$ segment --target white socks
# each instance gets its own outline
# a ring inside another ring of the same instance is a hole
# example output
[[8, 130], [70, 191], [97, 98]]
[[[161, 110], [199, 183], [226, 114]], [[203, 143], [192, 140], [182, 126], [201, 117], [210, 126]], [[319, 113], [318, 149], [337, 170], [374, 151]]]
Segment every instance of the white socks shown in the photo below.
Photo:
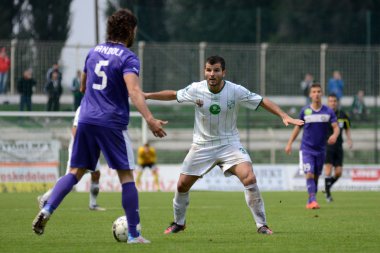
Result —
[[[246, 202], [251, 212], [256, 223], [257, 228], [259, 228], [266, 224], [266, 217], [264, 203], [260, 193], [260, 191], [256, 183], [251, 185], [245, 186], [245, 196]], [[176, 191], [175, 196], [173, 200], [174, 222], [180, 225], [185, 225], [185, 217], [187, 208], [189, 204], [189, 192], [183, 193]]]
[[260, 191], [257, 185], [257, 183], [246, 186], [245, 187], [245, 196], [246, 202], [252, 214], [257, 226], [257, 228], [259, 228], [264, 225], [266, 225], [266, 217], [264, 203], [260, 193]]
[[185, 223], [185, 218], [187, 206], [189, 205], [189, 192], [182, 193], [177, 191], [175, 192], [175, 196], [173, 200], [174, 220], [174, 222], [178, 224], [179, 225], [184, 225]]
[[53, 188], [49, 189], [48, 191], [43, 194], [41, 198], [43, 202], [47, 201], [50, 197], [52, 193]]
[[96, 199], [98, 195], [99, 191], [99, 185], [100, 184], [91, 182], [90, 192], [89, 205], [91, 207], [93, 207], [97, 205]]

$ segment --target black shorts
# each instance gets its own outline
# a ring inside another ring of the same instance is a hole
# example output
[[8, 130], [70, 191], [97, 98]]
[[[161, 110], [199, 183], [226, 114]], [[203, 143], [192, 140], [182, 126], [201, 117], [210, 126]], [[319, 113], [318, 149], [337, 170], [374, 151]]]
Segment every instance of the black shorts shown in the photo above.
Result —
[[326, 156], [325, 163], [331, 164], [335, 167], [339, 166], [343, 166], [343, 160], [344, 156], [343, 149], [342, 147], [327, 147], [326, 150]]
[[154, 168], [155, 163], [154, 165], [154, 163], [150, 163], [148, 164], [144, 164], [140, 165], [142, 169], [144, 169], [148, 167], [150, 169]]

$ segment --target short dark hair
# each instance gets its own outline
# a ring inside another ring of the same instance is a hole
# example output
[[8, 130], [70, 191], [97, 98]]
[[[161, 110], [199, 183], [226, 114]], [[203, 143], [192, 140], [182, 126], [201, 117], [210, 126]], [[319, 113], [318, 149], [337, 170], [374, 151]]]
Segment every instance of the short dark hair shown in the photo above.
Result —
[[132, 46], [134, 38], [134, 30], [137, 25], [137, 19], [132, 12], [128, 9], [122, 9], [117, 11], [110, 16], [107, 21], [107, 41], [115, 42], [119, 42], [126, 43], [127, 47]]
[[218, 56], [211, 56], [207, 58], [206, 63], [208, 63], [212, 65], [217, 64], [215, 63], [220, 63], [223, 71], [225, 70], [225, 61], [222, 57]]
[[319, 83], [314, 83], [310, 86], [310, 90], [312, 88], [321, 88], [322, 90], [321, 84]]
[[329, 97], [333, 97], [337, 99], [338, 101], [338, 98], [336, 94], [335, 93], [331, 93], [327, 96]]

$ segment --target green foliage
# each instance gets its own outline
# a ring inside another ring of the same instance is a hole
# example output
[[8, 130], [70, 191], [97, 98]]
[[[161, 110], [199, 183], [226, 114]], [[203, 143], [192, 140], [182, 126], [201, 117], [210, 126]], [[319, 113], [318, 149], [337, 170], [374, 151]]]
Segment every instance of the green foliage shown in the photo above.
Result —
[[38, 40], [45, 41], [60, 41], [65, 42], [68, 36], [70, 28], [70, 10], [71, 0], [60, 1], [56, 0], [55, 1], [47, 0], [29, 0], [31, 8], [31, 13], [33, 17], [33, 22], [34, 38]]
[[[53, 1], [49, 0], [29, 0], [31, 8], [31, 14], [33, 17], [33, 38], [36, 40], [47, 42], [53, 41], [58, 42], [53, 45], [47, 45], [44, 47], [37, 48], [36, 53], [36, 60], [33, 64], [36, 66], [34, 75], [41, 78], [39, 84], [43, 86], [46, 80], [45, 79], [46, 71], [55, 63], [57, 63], [60, 58], [61, 51], [68, 37], [70, 28], [70, 10], [71, 0], [60, 1], [58, 0]], [[51, 56], [49, 61], [41, 60], [46, 58], [39, 56], [46, 53], [46, 49], [50, 51]]]
[[[137, 36], [136, 40], [153, 41], [167, 41], [167, 34], [165, 24], [165, 13], [162, 11], [165, 6], [165, 0], [153, 0], [155, 1], [147, 0], [120, 0], [118, 1], [108, 1], [108, 6], [106, 10], [106, 15], [109, 16], [113, 13], [119, 8], [128, 8], [135, 14], [138, 19], [138, 27]], [[117, 5], [112, 3], [117, 2]]]
[[380, 251], [380, 211], [379, 192], [334, 192], [335, 202], [327, 205], [320, 195], [321, 210], [305, 210], [306, 192], [263, 192], [269, 226], [275, 231], [273, 236], [258, 235], [251, 214], [246, 205], [243, 192], [192, 192], [187, 217], [187, 229], [179, 234], [164, 236], [163, 231], [173, 219], [172, 208], [173, 193], [160, 192], [158, 193], [140, 193], [140, 210], [143, 235], [153, 242], [147, 245], [131, 245], [115, 242], [111, 232], [111, 223], [123, 213], [120, 202], [120, 193], [100, 193], [98, 202], [108, 210], [104, 212], [92, 212], [88, 210], [88, 193], [70, 193], [56, 211], [47, 225], [44, 235], [40, 236], [33, 234], [31, 227], [32, 220], [38, 212], [35, 193], [16, 193], [0, 194], [0, 215], [2, 222], [0, 229], [0, 252], [48, 252], [141, 252], [180, 252], [214, 253], [227, 252], [340, 252], [353, 253], [362, 252], [371, 253]]
[[[369, 39], [372, 44], [380, 44], [380, 2], [369, 0], [357, 1], [353, 0], [333, 1], [266, 0], [246, 0], [234, 1], [212, 0], [207, 1], [201, 0], [163, 0], [157, 1], [145, 0], [141, 1], [133, 0], [109, 1], [108, 15], [115, 10], [115, 5], [111, 4], [117, 2], [122, 7], [127, 7], [136, 13], [139, 19], [139, 39], [150, 41], [193, 42], [205, 41], [210, 42], [221, 42], [258, 43], [263, 41], [274, 43], [304, 43], [355, 44], [366, 44]], [[371, 26], [371, 33], [365, 30]]]
[[0, 19], [0, 40], [10, 39], [12, 38], [13, 30], [13, 26], [16, 21], [16, 16], [23, 2], [24, 1], [20, 1], [16, 2], [12, 0], [2, 0], [4, 1], [0, 1], [0, 8], [1, 12]]

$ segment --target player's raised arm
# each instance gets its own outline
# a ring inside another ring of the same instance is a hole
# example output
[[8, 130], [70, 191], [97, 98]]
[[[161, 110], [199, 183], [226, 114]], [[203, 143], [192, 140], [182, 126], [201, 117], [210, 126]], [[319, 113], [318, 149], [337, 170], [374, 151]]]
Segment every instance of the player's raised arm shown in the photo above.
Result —
[[268, 111], [282, 118], [283, 123], [287, 126], [290, 124], [300, 126], [304, 124], [304, 121], [299, 119], [294, 119], [284, 112], [282, 111], [280, 107], [273, 102], [266, 98], [263, 98], [261, 105], [264, 108]]
[[176, 100], [176, 91], [174, 90], [163, 90], [163, 91], [147, 93], [144, 93], [145, 100], [146, 99], [159, 100], [165, 101]]
[[124, 77], [125, 82], [129, 93], [129, 97], [130, 97], [133, 103], [144, 118], [147, 122], [150, 129], [155, 136], [161, 138], [167, 135], [163, 128], [163, 125], [167, 124], [167, 121], [164, 121], [156, 119], [153, 116], [146, 104], [144, 94], [141, 90], [139, 84], [139, 80], [137, 75], [133, 73], [127, 73]]
[[291, 154], [292, 146], [292, 144], [297, 137], [300, 131], [300, 126], [296, 125], [295, 125], [291, 135], [285, 148], [285, 152], [288, 154]]

